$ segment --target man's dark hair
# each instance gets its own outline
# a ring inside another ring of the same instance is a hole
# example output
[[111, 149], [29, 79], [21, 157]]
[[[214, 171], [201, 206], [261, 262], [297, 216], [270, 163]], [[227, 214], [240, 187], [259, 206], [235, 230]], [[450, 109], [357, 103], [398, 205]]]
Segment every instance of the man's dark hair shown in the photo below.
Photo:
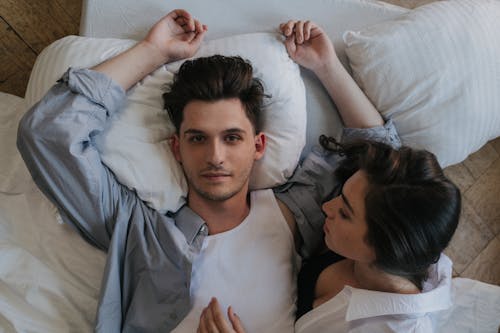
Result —
[[217, 55], [187, 61], [182, 64], [179, 70], [175, 75], [172, 84], [168, 87], [168, 91], [163, 94], [164, 105], [178, 133], [183, 119], [183, 111], [186, 105], [193, 100], [209, 101], [217, 101], [223, 99], [236, 98], [240, 100], [248, 118], [251, 122], [256, 133], [260, 132], [262, 127], [261, 120], [261, 111], [265, 95], [263, 86], [259, 79], [253, 77], [253, 69], [250, 62], [244, 60], [240, 57], [229, 57]]
[[[383, 143], [368, 141], [364, 141], [346, 145], [334, 144], [338, 147], [332, 149], [346, 155], [335, 175], [343, 183], [358, 170], [363, 170], [367, 175], [369, 183], [368, 192], [365, 199], [367, 230], [366, 241], [374, 248], [376, 256], [374, 264], [384, 271], [407, 278], [421, 290], [423, 282], [427, 279], [429, 266], [439, 260], [441, 254], [451, 239], [458, 225], [461, 208], [461, 195], [459, 189], [444, 174], [434, 154], [427, 151], [403, 147], [397, 150]], [[322, 137], [322, 145], [328, 148], [333, 140], [329, 140]]]

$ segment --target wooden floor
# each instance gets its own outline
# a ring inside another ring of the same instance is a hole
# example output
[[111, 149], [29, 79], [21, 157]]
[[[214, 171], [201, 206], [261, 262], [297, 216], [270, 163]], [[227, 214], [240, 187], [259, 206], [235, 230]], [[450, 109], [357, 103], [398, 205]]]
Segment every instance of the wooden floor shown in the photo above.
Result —
[[47, 45], [64, 36], [78, 34], [81, 11], [81, 0], [0, 0], [0, 91], [24, 97], [25, 92], [30, 73], [37, 56]]
[[[463, 196], [463, 213], [459, 227], [452, 242], [446, 252], [453, 259], [455, 276], [462, 276], [500, 285], [500, 213], [500, 138], [496, 138], [460, 164], [448, 168], [444, 171], [461, 189]], [[38, 54], [50, 43], [66, 35], [78, 34], [81, 0], [0, 0], [0, 91], [24, 97], [30, 71]], [[433, 1], [434, 0], [385, 0], [391, 3], [411, 8]]]

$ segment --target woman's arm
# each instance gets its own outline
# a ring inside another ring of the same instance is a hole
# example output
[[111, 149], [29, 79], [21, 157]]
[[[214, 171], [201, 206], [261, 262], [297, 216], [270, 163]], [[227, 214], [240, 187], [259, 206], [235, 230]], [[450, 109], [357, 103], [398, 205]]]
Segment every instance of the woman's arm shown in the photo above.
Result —
[[291, 58], [300, 65], [312, 70], [320, 80], [337, 106], [345, 126], [351, 128], [369, 128], [383, 125], [384, 121], [382, 117], [345, 69], [338, 58], [332, 43], [324, 31], [314, 23], [309, 21], [298, 21], [292, 20], [280, 25], [280, 29], [286, 38], [285, 44], [288, 52]]

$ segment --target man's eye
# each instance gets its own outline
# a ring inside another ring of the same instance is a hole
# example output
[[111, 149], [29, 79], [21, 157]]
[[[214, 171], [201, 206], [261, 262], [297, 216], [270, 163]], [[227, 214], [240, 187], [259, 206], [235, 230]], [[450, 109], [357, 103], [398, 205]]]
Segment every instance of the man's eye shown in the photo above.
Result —
[[204, 141], [204, 136], [200, 135], [194, 135], [189, 138], [189, 141], [193, 143], [199, 143]]
[[237, 135], [230, 135], [226, 136], [225, 140], [228, 142], [235, 142], [241, 140], [241, 137]]

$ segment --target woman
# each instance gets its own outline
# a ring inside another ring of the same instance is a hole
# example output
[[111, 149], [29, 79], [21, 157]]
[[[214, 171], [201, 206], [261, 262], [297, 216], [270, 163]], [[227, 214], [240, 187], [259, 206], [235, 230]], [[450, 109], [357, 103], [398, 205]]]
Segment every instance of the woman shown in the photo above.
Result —
[[[428, 152], [404, 147], [397, 149], [383, 143], [368, 141], [340, 145], [333, 140], [322, 137], [320, 141], [323, 147], [343, 156], [338, 164], [335, 175], [343, 185], [337, 196], [325, 203], [322, 208], [326, 216], [324, 227], [324, 240], [328, 251], [304, 263], [298, 278], [298, 302], [296, 332], [432, 332], [432, 314], [450, 306], [451, 262], [442, 252], [449, 242], [457, 226], [460, 212], [460, 193], [456, 186], [446, 178], [434, 155]], [[333, 46], [323, 31], [312, 22], [290, 21], [279, 26], [287, 38], [285, 43], [290, 56], [299, 64], [313, 71], [323, 83], [335, 102], [347, 127], [364, 128], [382, 125], [384, 121], [343, 68], [336, 55]], [[227, 312], [230, 323], [225, 320], [217, 300], [213, 299], [200, 317], [199, 332], [244, 332], [243, 325], [230, 307]]]

